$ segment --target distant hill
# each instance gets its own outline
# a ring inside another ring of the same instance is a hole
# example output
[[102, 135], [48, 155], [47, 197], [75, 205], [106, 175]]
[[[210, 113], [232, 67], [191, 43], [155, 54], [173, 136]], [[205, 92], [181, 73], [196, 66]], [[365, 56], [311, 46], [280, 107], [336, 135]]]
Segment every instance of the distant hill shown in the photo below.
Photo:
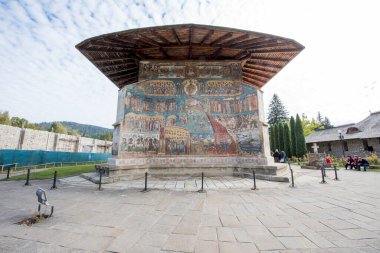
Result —
[[[74, 129], [78, 131], [79, 132], [81, 136], [104, 139], [104, 138], [101, 137], [112, 135], [113, 130], [111, 129], [106, 128], [92, 125], [76, 123], [77, 122], [61, 121], [60, 122], [61, 124], [65, 126], [68, 130]], [[50, 130], [51, 126], [53, 122], [43, 122], [38, 124], [42, 129]]]

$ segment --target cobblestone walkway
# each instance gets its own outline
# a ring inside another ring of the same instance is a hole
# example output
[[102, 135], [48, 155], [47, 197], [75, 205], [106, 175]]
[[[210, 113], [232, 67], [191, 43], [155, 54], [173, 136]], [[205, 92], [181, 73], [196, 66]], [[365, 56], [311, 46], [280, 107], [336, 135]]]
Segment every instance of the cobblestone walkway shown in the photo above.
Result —
[[280, 252], [380, 252], [380, 173], [339, 170], [340, 181], [333, 181], [333, 171], [328, 171], [327, 184], [321, 184], [320, 172], [295, 168], [296, 188], [290, 188], [288, 183], [257, 181], [258, 191], [249, 190], [252, 186], [252, 179], [228, 178], [206, 178], [205, 185], [206, 193], [198, 193], [199, 179], [195, 178], [162, 180], [151, 177], [148, 187], [152, 190], [142, 193], [143, 179], [130, 182], [122, 182], [104, 185], [104, 191], [97, 191], [97, 185], [78, 177], [61, 180], [57, 190], [47, 190], [49, 201], [55, 205], [55, 212], [53, 217], [30, 227], [13, 224], [26, 217], [30, 217], [37, 209], [35, 190], [38, 185], [47, 189], [51, 186], [51, 181], [33, 181], [32, 187], [23, 187], [20, 181], [0, 182], [2, 197], [0, 204], [0, 252], [208, 252], [265, 252], [269, 253]]

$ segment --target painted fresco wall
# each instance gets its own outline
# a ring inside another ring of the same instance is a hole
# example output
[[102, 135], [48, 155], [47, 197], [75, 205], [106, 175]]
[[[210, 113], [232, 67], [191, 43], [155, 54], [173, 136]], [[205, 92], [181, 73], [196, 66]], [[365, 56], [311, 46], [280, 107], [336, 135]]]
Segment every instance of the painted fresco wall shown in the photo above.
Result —
[[257, 89], [241, 83], [241, 71], [240, 64], [236, 62], [182, 62], [174, 64], [170, 62], [140, 62], [140, 83], [125, 86], [121, 92], [124, 96], [123, 101], [123, 113], [124, 119], [121, 123], [119, 136], [118, 153], [124, 157], [155, 156], [251, 156], [262, 152], [262, 136], [261, 125], [258, 115]]

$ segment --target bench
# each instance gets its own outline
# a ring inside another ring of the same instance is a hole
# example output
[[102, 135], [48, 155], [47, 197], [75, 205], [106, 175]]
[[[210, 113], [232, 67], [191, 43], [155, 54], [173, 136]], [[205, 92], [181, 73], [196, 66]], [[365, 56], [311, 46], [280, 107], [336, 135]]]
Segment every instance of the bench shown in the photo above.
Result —
[[40, 212], [41, 208], [41, 205], [43, 205], [47, 207], [49, 206], [51, 207], [51, 211], [49, 217], [51, 217], [53, 213], [54, 209], [54, 206], [48, 203], [48, 201], [45, 190], [41, 189], [43, 188], [38, 188], [36, 192], [37, 199], [39, 204], [38, 205], [38, 210], [39, 216], [41, 216]]

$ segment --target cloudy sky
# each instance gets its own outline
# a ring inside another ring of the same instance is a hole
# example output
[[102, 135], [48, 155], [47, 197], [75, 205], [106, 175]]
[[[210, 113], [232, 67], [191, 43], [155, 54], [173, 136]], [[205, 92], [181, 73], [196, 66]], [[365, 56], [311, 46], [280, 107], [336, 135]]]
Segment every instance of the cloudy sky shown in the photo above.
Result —
[[315, 117], [318, 111], [329, 118], [334, 125], [360, 121], [374, 111], [380, 110], [380, 2], [376, 0], [339, 1], [319, 0], [277, 0], [149, 0], [145, 1], [99, 0], [63, 0], [55, 1], [33, 0], [26, 1], [0, 0], [0, 110], [8, 110], [11, 115], [24, 117], [33, 122], [66, 120], [108, 127], [114, 123], [116, 114], [117, 88], [73, 47], [84, 39], [101, 34], [141, 27], [187, 23], [195, 23], [231, 27], [272, 34], [295, 39], [307, 48], [264, 87], [264, 96], [266, 108], [274, 93], [278, 94], [291, 115], [305, 113], [309, 118]]

